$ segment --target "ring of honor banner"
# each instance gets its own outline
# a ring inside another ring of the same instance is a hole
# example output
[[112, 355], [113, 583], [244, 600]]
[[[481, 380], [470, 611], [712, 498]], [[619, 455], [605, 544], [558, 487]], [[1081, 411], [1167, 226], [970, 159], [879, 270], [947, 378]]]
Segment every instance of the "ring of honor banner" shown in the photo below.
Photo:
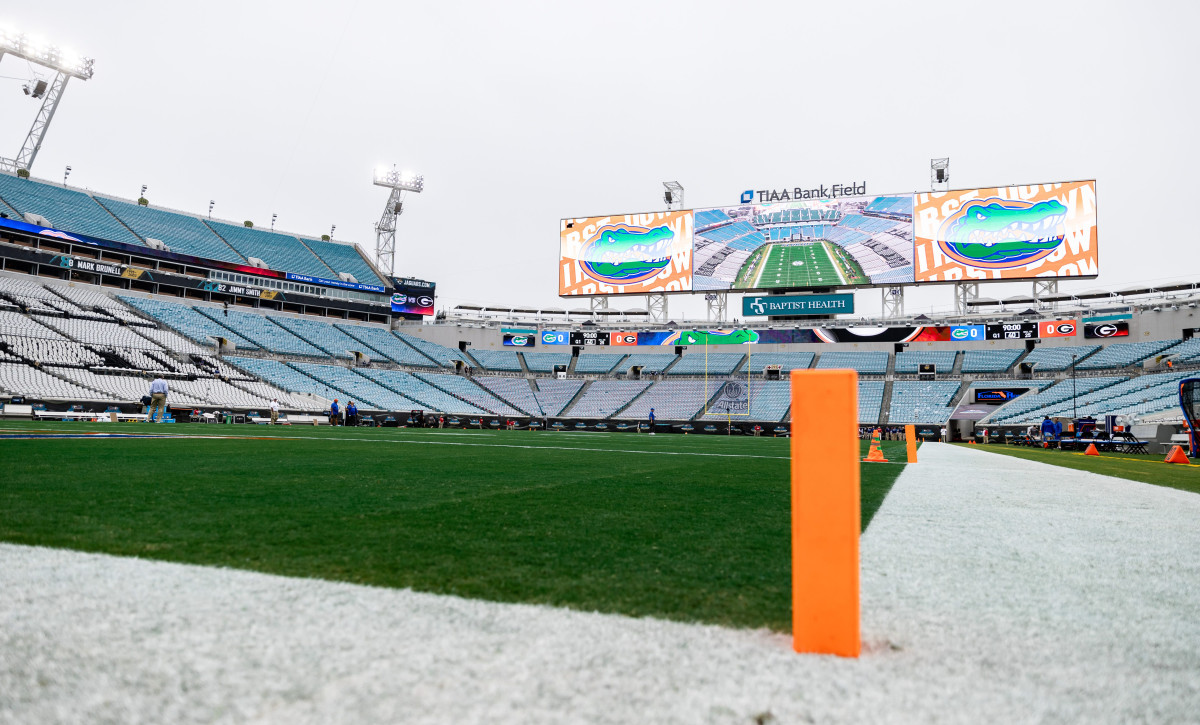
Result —
[[1095, 277], [1098, 271], [1095, 180], [1066, 183], [975, 189], [917, 194], [913, 211], [915, 232], [914, 255], [916, 282], [1031, 279], [1037, 277]]
[[559, 296], [586, 295], [643, 294], [662, 292], [692, 291], [693, 214], [690, 210], [562, 220], [560, 231]]

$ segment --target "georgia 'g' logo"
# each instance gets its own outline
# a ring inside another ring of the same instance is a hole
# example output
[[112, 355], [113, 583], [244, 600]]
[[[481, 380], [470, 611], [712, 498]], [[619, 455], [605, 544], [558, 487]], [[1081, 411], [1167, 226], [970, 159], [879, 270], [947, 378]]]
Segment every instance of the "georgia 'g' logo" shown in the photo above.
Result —
[[937, 246], [949, 258], [964, 265], [986, 269], [1010, 269], [1034, 263], [1048, 256], [1064, 242], [1066, 207], [1057, 200], [1048, 200], [1037, 203], [993, 198], [969, 201], [943, 222], [937, 233]]
[[417, 298], [416, 302], [419, 307], [432, 307], [434, 303], [433, 298], [428, 296], [422, 296]]
[[590, 238], [584, 242], [580, 252], [580, 264], [588, 276], [601, 282], [614, 285], [629, 285], [651, 280], [671, 263], [671, 248], [676, 234], [666, 225], [654, 228], [635, 226], [622, 223], [602, 227]]

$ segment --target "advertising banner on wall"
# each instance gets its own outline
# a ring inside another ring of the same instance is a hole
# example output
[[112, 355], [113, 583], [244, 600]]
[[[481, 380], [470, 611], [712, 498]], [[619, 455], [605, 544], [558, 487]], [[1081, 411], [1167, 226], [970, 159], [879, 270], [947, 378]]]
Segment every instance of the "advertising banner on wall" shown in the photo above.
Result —
[[1084, 325], [1084, 336], [1088, 339], [1098, 339], [1116, 337], [1124, 337], [1129, 336], [1129, 323], [1125, 321], [1118, 321], [1114, 322], [1109, 322], [1090, 324]]
[[913, 210], [915, 282], [1031, 279], [1037, 277], [1095, 277], [1098, 273], [1096, 182], [1090, 181], [917, 193]]
[[391, 298], [391, 308], [393, 313], [423, 315], [430, 315], [434, 314], [436, 283], [418, 279], [393, 277], [392, 281], [395, 291]]
[[819, 294], [776, 296], [743, 296], [743, 316], [792, 316], [815, 315], [850, 314], [854, 312], [854, 294]]
[[641, 294], [692, 291], [693, 213], [689, 210], [615, 216], [562, 219], [560, 229], [559, 296], [588, 295]]
[[535, 347], [538, 334], [536, 330], [502, 330], [503, 346], [531, 347]]
[[818, 199], [703, 209], [695, 211], [694, 289], [698, 290], [740, 289], [753, 290], [818, 288], [913, 282], [912, 251], [912, 195], [866, 196]]

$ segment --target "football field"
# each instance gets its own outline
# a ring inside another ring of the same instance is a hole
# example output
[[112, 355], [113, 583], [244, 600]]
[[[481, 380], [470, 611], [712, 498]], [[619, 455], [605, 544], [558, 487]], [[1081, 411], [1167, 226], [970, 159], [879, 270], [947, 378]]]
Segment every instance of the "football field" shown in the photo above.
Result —
[[[0, 541], [235, 568], [509, 602], [539, 603], [585, 610], [788, 631], [790, 627], [789, 439], [729, 436], [293, 427], [53, 423], [0, 425], [0, 458], [6, 461], [5, 484], [0, 487]], [[864, 529], [904, 465], [874, 465], [862, 469], [862, 522]], [[889, 459], [902, 460], [903, 443], [888, 443]]]
[[838, 270], [838, 266], [827, 248], [825, 241], [797, 246], [772, 245], [768, 252], [765, 260], [761, 265], [753, 287], [757, 288], [827, 286], [845, 285], [847, 281]]

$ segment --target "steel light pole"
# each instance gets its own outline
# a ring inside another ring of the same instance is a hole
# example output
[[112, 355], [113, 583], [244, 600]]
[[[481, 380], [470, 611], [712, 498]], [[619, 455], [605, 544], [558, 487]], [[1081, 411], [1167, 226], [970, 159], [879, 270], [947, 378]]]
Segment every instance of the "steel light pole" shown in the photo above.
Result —
[[1071, 369], [1072, 379], [1072, 388], [1073, 392], [1072, 396], [1073, 408], [1073, 419], [1078, 419], [1077, 412], [1077, 404], [1076, 399], [1077, 395], [1076, 374], [1076, 364], [1077, 356], [1073, 352], [1072, 357]]

